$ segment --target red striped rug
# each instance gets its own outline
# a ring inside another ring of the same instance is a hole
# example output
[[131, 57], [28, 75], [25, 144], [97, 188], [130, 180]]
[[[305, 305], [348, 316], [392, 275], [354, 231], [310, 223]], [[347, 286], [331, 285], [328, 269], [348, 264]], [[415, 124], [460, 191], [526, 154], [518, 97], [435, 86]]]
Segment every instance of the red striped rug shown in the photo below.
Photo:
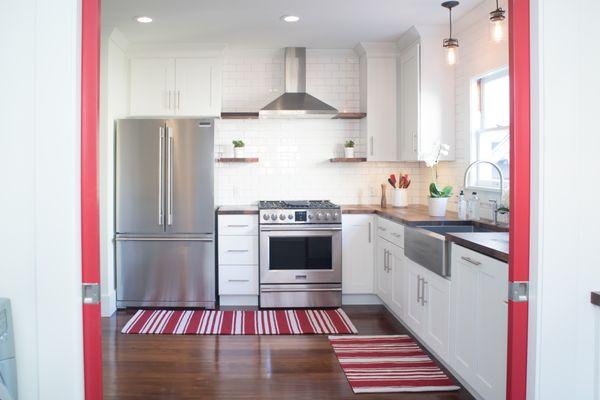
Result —
[[391, 335], [389, 336], [354, 336], [350, 337], [336, 336], [329, 337], [335, 353], [354, 392], [355, 393], [415, 392], [444, 391], [454, 391], [460, 389], [436, 364], [419, 346], [409, 335]]
[[126, 334], [223, 335], [285, 335], [308, 334], [346, 334], [357, 333], [356, 329], [344, 311], [339, 309], [303, 310], [216, 311], [212, 310], [139, 310], [126, 324], [120, 332]]

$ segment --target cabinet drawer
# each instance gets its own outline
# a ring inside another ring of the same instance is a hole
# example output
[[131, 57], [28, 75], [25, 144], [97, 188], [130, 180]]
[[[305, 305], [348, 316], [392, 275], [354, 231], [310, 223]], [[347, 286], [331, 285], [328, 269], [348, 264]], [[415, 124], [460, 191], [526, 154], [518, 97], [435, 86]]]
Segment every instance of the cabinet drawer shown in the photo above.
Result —
[[251, 265], [258, 264], [258, 236], [219, 236], [218, 243], [219, 265]]
[[219, 235], [258, 235], [258, 215], [223, 215], [218, 217], [218, 223]]
[[378, 216], [377, 223], [377, 235], [385, 239], [402, 248], [404, 248], [404, 227], [403, 225], [386, 219]]
[[258, 295], [258, 265], [250, 266], [245, 265], [243, 266], [219, 266], [219, 295]]

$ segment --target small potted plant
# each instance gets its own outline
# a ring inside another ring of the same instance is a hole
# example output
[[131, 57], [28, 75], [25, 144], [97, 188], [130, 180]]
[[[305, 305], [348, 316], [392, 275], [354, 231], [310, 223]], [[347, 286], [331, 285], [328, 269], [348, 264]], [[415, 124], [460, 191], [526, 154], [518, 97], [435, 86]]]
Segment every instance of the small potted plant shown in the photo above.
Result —
[[445, 216], [448, 199], [452, 193], [452, 186], [447, 186], [440, 190], [437, 184], [438, 176], [438, 172], [437, 168], [441, 155], [445, 156], [449, 154], [449, 145], [436, 142], [433, 146], [431, 153], [425, 155], [424, 158], [426, 166], [432, 168], [433, 181], [429, 187], [429, 196], [428, 200], [429, 210], [429, 216], [440, 217]]
[[452, 194], [452, 186], [447, 186], [440, 190], [436, 183], [431, 183], [429, 187], [429, 193], [430, 193], [428, 201], [429, 211], [429, 216], [440, 217], [445, 217], [448, 199]]
[[234, 152], [234, 157], [237, 158], [243, 158], [244, 156], [244, 151], [245, 143], [241, 140], [233, 140]]
[[345, 142], [344, 149], [345, 158], [354, 158], [354, 154], [355, 142], [352, 140], [348, 140]]

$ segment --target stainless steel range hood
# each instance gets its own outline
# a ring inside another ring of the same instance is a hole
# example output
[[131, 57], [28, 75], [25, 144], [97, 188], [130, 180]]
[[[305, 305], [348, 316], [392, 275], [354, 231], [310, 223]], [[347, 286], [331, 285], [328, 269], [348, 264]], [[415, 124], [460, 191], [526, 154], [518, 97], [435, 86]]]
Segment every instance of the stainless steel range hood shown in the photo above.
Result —
[[338, 114], [338, 110], [333, 107], [306, 93], [306, 48], [302, 47], [289, 47], [285, 49], [285, 93], [267, 105], [259, 111], [260, 118], [333, 118]]

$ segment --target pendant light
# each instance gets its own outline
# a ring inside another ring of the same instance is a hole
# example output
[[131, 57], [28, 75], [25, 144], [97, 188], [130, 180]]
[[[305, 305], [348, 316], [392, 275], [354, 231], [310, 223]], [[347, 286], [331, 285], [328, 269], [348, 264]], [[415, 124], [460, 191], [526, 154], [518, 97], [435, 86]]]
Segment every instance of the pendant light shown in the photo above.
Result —
[[489, 17], [491, 23], [490, 28], [490, 39], [494, 42], [498, 43], [502, 41], [505, 37], [504, 30], [504, 21], [506, 17], [505, 14], [505, 10], [499, 7], [498, 0], [496, 0], [496, 9], [490, 13], [490, 19]]
[[459, 46], [458, 39], [452, 37], [452, 8], [453, 8], [459, 5], [459, 1], [446, 1], [441, 4], [441, 6], [447, 8], [449, 11], [449, 37], [443, 40], [443, 46], [445, 50], [446, 61], [448, 65], [453, 66], [458, 62], [458, 48]]

